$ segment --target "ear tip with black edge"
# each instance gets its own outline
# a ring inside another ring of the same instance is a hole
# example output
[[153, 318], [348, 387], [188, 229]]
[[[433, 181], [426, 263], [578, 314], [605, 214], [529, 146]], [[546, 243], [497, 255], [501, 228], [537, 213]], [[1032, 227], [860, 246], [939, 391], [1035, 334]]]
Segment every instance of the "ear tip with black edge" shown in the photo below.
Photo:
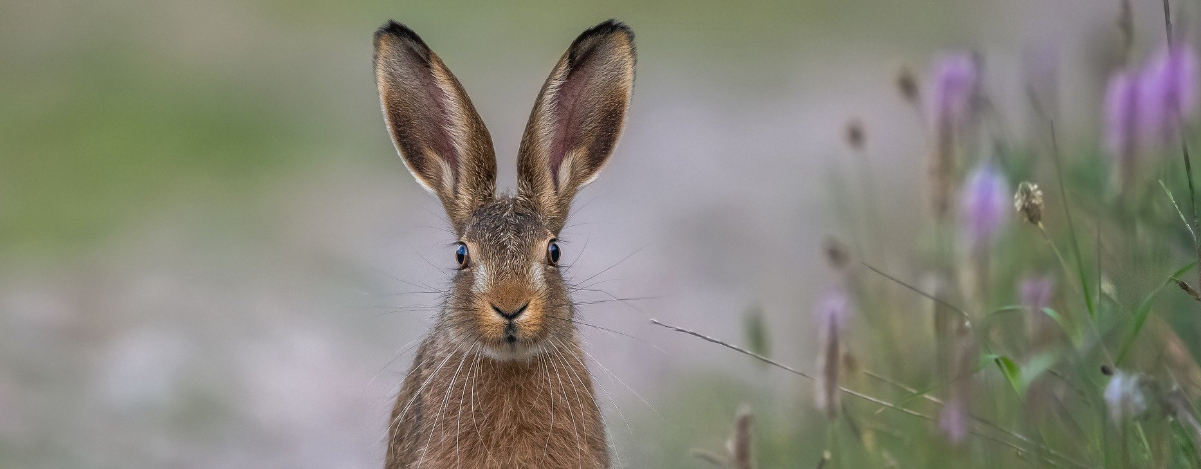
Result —
[[609, 19], [594, 26], [583, 32], [574, 42], [577, 44], [586, 39], [595, 36], [607, 35], [617, 33], [625, 35], [627, 40], [633, 45], [634, 33], [630, 27], [624, 23], [615, 19]]
[[403, 24], [390, 19], [375, 31], [375, 37], [378, 38], [389, 35], [401, 38], [412, 39], [419, 39], [414, 31]]
[[376, 60], [379, 60], [380, 49], [386, 45], [393, 47], [399, 46], [412, 52], [424, 62], [428, 63], [432, 54], [429, 48], [416, 32], [401, 23], [389, 19], [384, 25], [377, 29], [374, 35], [374, 42], [376, 50]]
[[389, 19], [385, 24], [375, 31], [374, 38], [377, 43], [382, 39], [389, 37], [399, 39], [408, 42], [419, 44], [424, 46], [423, 40], [413, 30], [401, 23]]
[[590, 50], [594, 49], [597, 44], [614, 41], [605, 39], [620, 33], [625, 38], [624, 46], [631, 61], [636, 61], [636, 56], [633, 31], [624, 23], [613, 19], [609, 19], [581, 33], [572, 43], [567, 52], [568, 65], [573, 68], [579, 59], [588, 55]]

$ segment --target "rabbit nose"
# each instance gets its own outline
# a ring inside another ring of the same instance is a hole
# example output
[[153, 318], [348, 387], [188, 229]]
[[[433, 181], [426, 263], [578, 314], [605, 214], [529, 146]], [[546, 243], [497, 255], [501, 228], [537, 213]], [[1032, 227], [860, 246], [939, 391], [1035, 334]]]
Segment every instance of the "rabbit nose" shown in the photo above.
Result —
[[505, 319], [511, 321], [517, 318], [525, 311], [529, 304], [527, 301], [526, 303], [519, 307], [510, 311], [507, 311], [501, 308], [494, 304], [491, 304], [491, 309]]

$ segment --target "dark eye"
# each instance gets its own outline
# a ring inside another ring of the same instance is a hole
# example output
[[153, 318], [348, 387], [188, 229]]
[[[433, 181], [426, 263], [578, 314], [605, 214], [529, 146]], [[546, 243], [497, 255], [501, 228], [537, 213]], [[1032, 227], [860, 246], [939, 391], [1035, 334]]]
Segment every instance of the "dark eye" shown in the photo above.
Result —
[[552, 240], [548, 243], [547, 250], [547, 260], [549, 264], [556, 267], [560, 258], [561, 252], [560, 248], [557, 243], [557, 240]]
[[458, 263], [460, 268], [464, 268], [468, 267], [469, 259], [469, 254], [468, 249], [465, 243], [460, 242], [457, 246], [455, 254]]

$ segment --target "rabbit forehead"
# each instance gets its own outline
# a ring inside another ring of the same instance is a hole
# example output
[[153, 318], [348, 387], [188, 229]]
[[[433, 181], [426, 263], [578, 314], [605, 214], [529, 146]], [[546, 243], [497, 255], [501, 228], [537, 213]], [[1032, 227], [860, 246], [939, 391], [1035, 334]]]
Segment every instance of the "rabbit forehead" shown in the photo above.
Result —
[[533, 248], [544, 243], [553, 236], [541, 215], [530, 201], [512, 196], [502, 196], [476, 210], [471, 216], [463, 237], [478, 248], [476, 258], [495, 272], [522, 270], [528, 269], [531, 257], [542, 250]]

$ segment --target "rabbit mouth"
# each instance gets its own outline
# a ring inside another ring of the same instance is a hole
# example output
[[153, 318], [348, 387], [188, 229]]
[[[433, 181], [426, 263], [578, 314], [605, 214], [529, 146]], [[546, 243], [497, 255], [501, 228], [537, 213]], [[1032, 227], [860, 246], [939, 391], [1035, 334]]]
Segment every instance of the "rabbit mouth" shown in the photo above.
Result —
[[495, 360], [504, 362], [513, 361], [526, 361], [530, 360], [544, 352], [544, 345], [540, 342], [531, 343], [531, 342], [519, 339], [516, 335], [506, 335], [499, 341], [495, 341], [485, 344], [481, 347], [482, 353], [486, 356]]
[[555, 334], [553, 330], [548, 328], [545, 300], [535, 296], [515, 301], [506, 301], [493, 297], [483, 297], [475, 304], [474, 337], [486, 356], [501, 361], [529, 360], [544, 352], [549, 347], [554, 347], [549, 342]]
[[518, 321], [509, 320], [495, 328], [493, 333], [479, 339], [481, 349], [485, 355], [499, 361], [522, 361], [531, 359], [543, 352], [546, 345], [542, 335], [528, 325], [522, 324]]

